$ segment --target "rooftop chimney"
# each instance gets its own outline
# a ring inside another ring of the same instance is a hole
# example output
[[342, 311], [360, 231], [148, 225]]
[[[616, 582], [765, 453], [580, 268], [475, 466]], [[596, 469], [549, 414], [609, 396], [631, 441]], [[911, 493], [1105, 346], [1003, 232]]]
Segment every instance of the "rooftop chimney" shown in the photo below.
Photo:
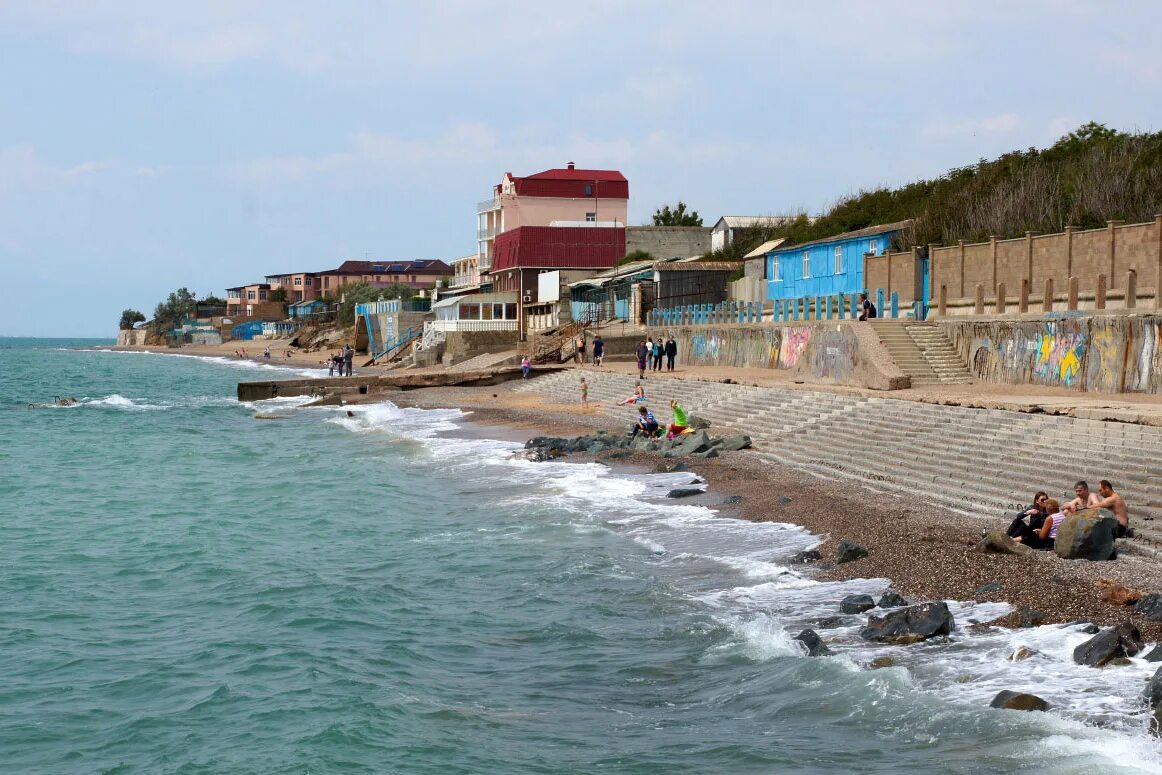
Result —
[[573, 161], [569, 161], [567, 164], [567, 169], [571, 170], [575, 169], [575, 165]]

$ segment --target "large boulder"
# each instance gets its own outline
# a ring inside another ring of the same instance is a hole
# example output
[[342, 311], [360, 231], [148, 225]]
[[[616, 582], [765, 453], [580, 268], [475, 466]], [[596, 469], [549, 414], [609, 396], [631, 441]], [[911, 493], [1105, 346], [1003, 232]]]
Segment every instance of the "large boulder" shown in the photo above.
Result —
[[1143, 646], [1139, 630], [1130, 622], [1126, 621], [1116, 626], [1104, 630], [1076, 647], [1073, 653], [1074, 663], [1095, 667], [1102, 667], [1116, 659], [1134, 656], [1142, 650]]
[[890, 590], [883, 594], [875, 606], [882, 609], [903, 607], [908, 605], [908, 601], [896, 592]]
[[1047, 711], [1051, 705], [1036, 695], [1005, 690], [998, 693], [990, 703], [990, 707], [995, 708], [1010, 709], [1024, 711]]
[[1094, 561], [1112, 560], [1115, 556], [1114, 549], [1115, 530], [1118, 523], [1112, 512], [1104, 509], [1085, 509], [1069, 516], [1059, 525], [1053, 550], [1061, 557], [1067, 559], [1082, 559]]
[[842, 539], [837, 546], [837, 552], [836, 563], [841, 564], [857, 560], [868, 556], [868, 552], [866, 548], [848, 539]]
[[849, 614], [859, 614], [872, 609], [876, 606], [874, 599], [870, 596], [865, 594], [855, 594], [846, 596], [840, 601], [840, 609], [842, 613]]
[[669, 449], [665, 452], [665, 457], [677, 457], [705, 451], [711, 448], [710, 438], [705, 431], [699, 430], [675, 438], [672, 442]]
[[800, 642], [806, 647], [808, 656], [827, 656], [833, 653], [823, 642], [816, 632], [810, 629], [805, 629], [793, 639]]
[[738, 435], [725, 437], [717, 441], [716, 446], [722, 451], [737, 451], [750, 448], [752, 445], [752, 439], [747, 435]]
[[1162, 667], [1160, 667], [1149, 680], [1148, 684], [1143, 696], [1149, 703], [1152, 708], [1158, 708], [1162, 703]]
[[1162, 595], [1156, 594], [1150, 594], [1141, 598], [1134, 606], [1135, 611], [1150, 621], [1162, 621]]
[[688, 427], [698, 430], [706, 429], [711, 427], [711, 423], [707, 420], [699, 416], [691, 414], [687, 419]]
[[1003, 531], [996, 531], [986, 534], [976, 546], [976, 551], [1015, 555], [1024, 555], [1031, 554], [1033, 549], [1020, 543], [1016, 542]]
[[945, 602], [929, 602], [889, 612], [882, 616], [869, 615], [868, 624], [860, 632], [860, 636], [867, 640], [903, 644], [918, 642], [940, 635], [949, 635], [955, 626], [953, 617]]

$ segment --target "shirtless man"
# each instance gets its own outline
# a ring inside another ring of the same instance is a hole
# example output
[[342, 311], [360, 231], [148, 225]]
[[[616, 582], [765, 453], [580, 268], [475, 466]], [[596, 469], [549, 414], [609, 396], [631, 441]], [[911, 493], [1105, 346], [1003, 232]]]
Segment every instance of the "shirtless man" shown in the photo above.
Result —
[[1063, 507], [1062, 511], [1069, 513], [1090, 508], [1096, 507], [1101, 499], [1098, 496], [1090, 491], [1087, 482], [1080, 480], [1075, 485], [1075, 493], [1077, 497], [1068, 503]]
[[1115, 537], [1132, 537], [1133, 533], [1129, 530], [1127, 505], [1121, 495], [1115, 492], [1109, 480], [1101, 480], [1099, 484], [1099, 491], [1101, 498], [1097, 503], [1097, 507], [1111, 510], [1119, 522], [1115, 532]]

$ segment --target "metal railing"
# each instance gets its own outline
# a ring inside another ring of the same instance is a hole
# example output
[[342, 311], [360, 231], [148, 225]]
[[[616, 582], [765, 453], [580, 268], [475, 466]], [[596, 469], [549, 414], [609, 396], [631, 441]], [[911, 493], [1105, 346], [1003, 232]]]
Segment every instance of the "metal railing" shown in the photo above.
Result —
[[498, 196], [494, 196], [488, 199], [479, 201], [477, 204], [477, 212], [486, 212], [494, 209], [498, 209], [500, 205], [500, 200]]
[[472, 320], [446, 319], [426, 322], [425, 329], [429, 326], [446, 332], [453, 331], [471, 332], [476, 331], [517, 331], [520, 321], [503, 319], [499, 320]]
[[477, 233], [477, 239], [488, 239], [492, 238], [496, 235], [497, 231], [495, 227], [491, 227], [489, 228], [478, 228]]

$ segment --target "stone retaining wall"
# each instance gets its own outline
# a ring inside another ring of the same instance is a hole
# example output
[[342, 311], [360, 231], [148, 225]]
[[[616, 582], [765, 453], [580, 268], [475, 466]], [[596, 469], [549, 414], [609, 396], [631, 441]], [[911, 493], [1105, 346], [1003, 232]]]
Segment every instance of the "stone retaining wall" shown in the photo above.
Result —
[[910, 387], [910, 378], [898, 369], [870, 326], [856, 321], [827, 322], [823, 321], [794, 325], [733, 325], [674, 328], [673, 333], [678, 345], [678, 360], [685, 367], [713, 366], [774, 369], [790, 372], [792, 377], [803, 382], [846, 385], [884, 390], [900, 389]]
[[1080, 391], [1162, 393], [1162, 348], [1157, 347], [1162, 335], [1162, 315], [1054, 315], [1039, 319], [959, 320], [938, 320], [977, 380], [1013, 384], [1033, 384], [1072, 388]]

